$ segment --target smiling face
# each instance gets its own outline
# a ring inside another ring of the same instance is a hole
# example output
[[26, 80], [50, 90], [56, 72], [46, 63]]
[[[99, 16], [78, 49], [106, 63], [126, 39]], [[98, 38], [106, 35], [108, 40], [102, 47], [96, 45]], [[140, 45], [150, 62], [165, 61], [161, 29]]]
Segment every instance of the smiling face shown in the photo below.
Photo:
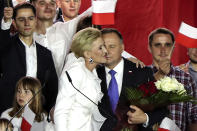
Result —
[[122, 57], [121, 54], [123, 51], [124, 50], [124, 46], [117, 34], [113, 33], [106, 33], [108, 34], [104, 34], [103, 37], [107, 51], [108, 51], [106, 66], [111, 69], [113, 69], [120, 61]]
[[21, 8], [23, 9], [19, 9], [17, 12], [17, 13], [16, 17], [14, 21], [14, 25], [18, 31], [19, 32], [19, 36], [22, 37], [28, 37], [32, 36], [36, 26], [36, 18], [32, 10], [33, 9], [27, 8]]
[[65, 22], [66, 21], [70, 20], [74, 18], [78, 15], [81, 4], [81, 0], [60, 0], [60, 4], [62, 11]]
[[16, 96], [17, 103], [22, 107], [23, 106], [33, 97], [32, 91], [28, 89], [25, 89], [21, 86], [20, 85], [17, 89]]
[[188, 48], [188, 54], [191, 62], [197, 64], [197, 48]]
[[148, 48], [151, 54], [152, 54], [153, 60], [154, 63], [158, 63], [161, 60], [167, 59], [171, 59], [172, 52], [174, 47], [174, 44], [170, 35], [169, 34], [165, 34], [159, 33], [157, 35], [156, 33], [153, 37], [153, 40], [151, 44], [150, 46], [149, 44], [149, 48]]
[[54, 0], [37, 0], [33, 2], [33, 4], [35, 7], [37, 11], [37, 18], [40, 20], [53, 20], [54, 16], [55, 18], [56, 10], [57, 5], [56, 7], [56, 1]]

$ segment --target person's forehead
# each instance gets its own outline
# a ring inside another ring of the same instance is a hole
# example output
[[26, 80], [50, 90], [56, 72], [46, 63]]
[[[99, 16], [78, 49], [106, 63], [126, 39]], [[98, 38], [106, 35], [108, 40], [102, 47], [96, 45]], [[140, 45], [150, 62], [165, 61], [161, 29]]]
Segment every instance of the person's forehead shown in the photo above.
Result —
[[18, 9], [16, 17], [19, 16], [27, 15], [32, 16], [32, 15], [35, 16], [32, 9], [30, 8], [20, 8], [22, 9]]
[[172, 38], [171, 38], [170, 34], [169, 34], [157, 33], [159, 34], [155, 34], [153, 37], [153, 41], [168, 41], [172, 42]]

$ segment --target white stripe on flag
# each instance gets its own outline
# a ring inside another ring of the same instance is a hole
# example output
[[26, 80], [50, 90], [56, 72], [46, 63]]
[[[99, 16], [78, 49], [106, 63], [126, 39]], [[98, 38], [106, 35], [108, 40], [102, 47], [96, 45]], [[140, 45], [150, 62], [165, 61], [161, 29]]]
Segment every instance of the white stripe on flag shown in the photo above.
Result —
[[23, 117], [28, 123], [32, 125], [34, 121], [35, 115], [35, 113], [30, 109], [28, 105], [26, 105], [26, 108], [25, 106]]
[[181, 131], [175, 123], [174, 121], [166, 117], [162, 120], [162, 123], [161, 123], [159, 128], [167, 129], [171, 131]]
[[184, 35], [194, 39], [197, 39], [197, 28], [195, 28], [183, 22], [182, 21], [179, 31], [179, 33], [185, 34]]
[[115, 12], [115, 9], [117, 0], [104, 0], [100, 1], [92, 1], [93, 11], [95, 13], [111, 13]]

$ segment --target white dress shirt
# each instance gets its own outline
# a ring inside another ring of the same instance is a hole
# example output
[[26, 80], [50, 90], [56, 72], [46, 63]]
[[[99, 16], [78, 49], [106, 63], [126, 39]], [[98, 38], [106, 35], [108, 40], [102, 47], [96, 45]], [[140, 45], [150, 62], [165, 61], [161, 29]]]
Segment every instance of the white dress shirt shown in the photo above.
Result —
[[[79, 21], [82, 17], [89, 16], [92, 14], [92, 7], [91, 7], [88, 9], [80, 15], [79, 15], [75, 18], [67, 22], [58, 22], [54, 24], [50, 27], [46, 29], [46, 34], [40, 34], [34, 33], [33, 37], [35, 40], [37, 42], [43, 46], [49, 49], [52, 53], [52, 55], [56, 70], [58, 77], [59, 77], [62, 71], [66, 56], [69, 53], [71, 45], [73, 35], [75, 34], [77, 25]], [[11, 25], [11, 22], [7, 22], [6, 24], [2, 18], [2, 23], [1, 28], [4, 30], [9, 29]]]
[[30, 76], [36, 78], [37, 76], [37, 54], [35, 41], [33, 41], [32, 45], [29, 46], [24, 42], [20, 39], [24, 46], [25, 46], [25, 50], [26, 56], [25, 54], [26, 58], [26, 76]]
[[72, 41], [72, 38], [76, 31], [76, 28], [79, 21], [82, 17], [88, 16], [92, 14], [92, 12], [91, 8], [90, 8], [77, 17], [67, 22], [58, 22], [54, 24], [50, 27], [46, 29], [46, 33], [45, 35], [34, 33], [34, 37], [37, 42], [43, 46], [49, 49], [52, 53], [53, 58], [55, 66], [58, 75], [59, 77], [62, 71], [66, 56], [69, 53]]
[[76, 60], [67, 70], [72, 80], [73, 85], [84, 94], [93, 101], [92, 102], [84, 96], [75, 89], [68, 80], [68, 79], [65, 72], [62, 72], [59, 82], [59, 90], [56, 102], [54, 114], [55, 126], [56, 131], [99, 131], [101, 126], [103, 123], [105, 119], [100, 113], [97, 106], [93, 103], [94, 102], [98, 105], [98, 101], [100, 101], [103, 95], [101, 91], [100, 82], [102, 81], [98, 78], [99, 77], [85, 67], [85, 59], [81, 57]]
[[[121, 61], [119, 63], [113, 70], [116, 71], [115, 78], [117, 82], [118, 86], [118, 87], [119, 97], [121, 92], [122, 87], [122, 83], [123, 75], [124, 62], [122, 58]], [[111, 74], [110, 76], [109, 71], [112, 69], [110, 69], [106, 67], [105, 66], [106, 76], [107, 88], [109, 88], [109, 84], [111, 79]]]
[[[45, 127], [48, 123], [47, 121], [47, 117], [44, 113], [43, 116], [44, 114], [44, 120], [40, 122], [35, 122], [32, 124], [31, 131], [44, 131]], [[14, 130], [12, 131], [21, 131], [21, 129], [22, 117], [17, 118], [16, 116], [11, 122], [13, 124]], [[14, 108], [10, 108], [8, 109], [1, 114], [1, 118], [5, 118], [9, 120], [12, 118], [9, 114], [9, 112]]]

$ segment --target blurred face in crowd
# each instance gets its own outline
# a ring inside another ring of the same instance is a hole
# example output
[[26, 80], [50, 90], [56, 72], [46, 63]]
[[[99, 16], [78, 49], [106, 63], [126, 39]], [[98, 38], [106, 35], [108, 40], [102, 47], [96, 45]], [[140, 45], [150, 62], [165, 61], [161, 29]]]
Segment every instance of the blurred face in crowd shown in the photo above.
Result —
[[35, 7], [37, 11], [37, 18], [40, 20], [53, 20], [54, 16], [55, 18], [56, 10], [56, 1], [54, 0], [37, 0], [33, 2], [33, 4]]
[[19, 37], [28, 37], [32, 36], [36, 26], [36, 18], [32, 10], [33, 9], [27, 8], [21, 8], [23, 9], [19, 9], [17, 12], [16, 19], [14, 21], [14, 25], [18, 31], [19, 33]]
[[113, 69], [120, 61], [122, 57], [121, 55], [124, 49], [124, 46], [117, 34], [113, 33], [106, 33], [108, 34], [104, 34], [103, 37], [107, 51], [108, 51], [107, 60], [106, 66], [111, 69]]
[[66, 21], [70, 20], [76, 17], [78, 14], [80, 8], [81, 2], [81, 0], [59, 0], [60, 2], [60, 4], [62, 11], [65, 22]]
[[16, 96], [17, 102], [20, 106], [24, 106], [33, 96], [32, 92], [30, 91], [32, 90], [26, 89], [25, 89], [21, 86], [19, 86], [17, 90]]
[[188, 48], [188, 54], [191, 62], [197, 64], [197, 48]]
[[171, 36], [169, 34], [165, 34], [159, 33], [160, 34], [156, 34], [153, 36], [153, 40], [151, 44], [150, 46], [149, 44], [149, 48], [148, 48], [153, 57], [153, 62], [157, 62], [156, 63], [160, 61], [161, 60], [167, 59], [171, 59], [172, 52], [174, 47], [174, 45], [172, 41]]
[[103, 37], [99, 37], [92, 43], [92, 47], [90, 51], [88, 51], [88, 55], [89, 53], [90, 58], [92, 58], [95, 64], [106, 63], [107, 60], [106, 59], [107, 51], [105, 47], [104, 42], [102, 38]]

